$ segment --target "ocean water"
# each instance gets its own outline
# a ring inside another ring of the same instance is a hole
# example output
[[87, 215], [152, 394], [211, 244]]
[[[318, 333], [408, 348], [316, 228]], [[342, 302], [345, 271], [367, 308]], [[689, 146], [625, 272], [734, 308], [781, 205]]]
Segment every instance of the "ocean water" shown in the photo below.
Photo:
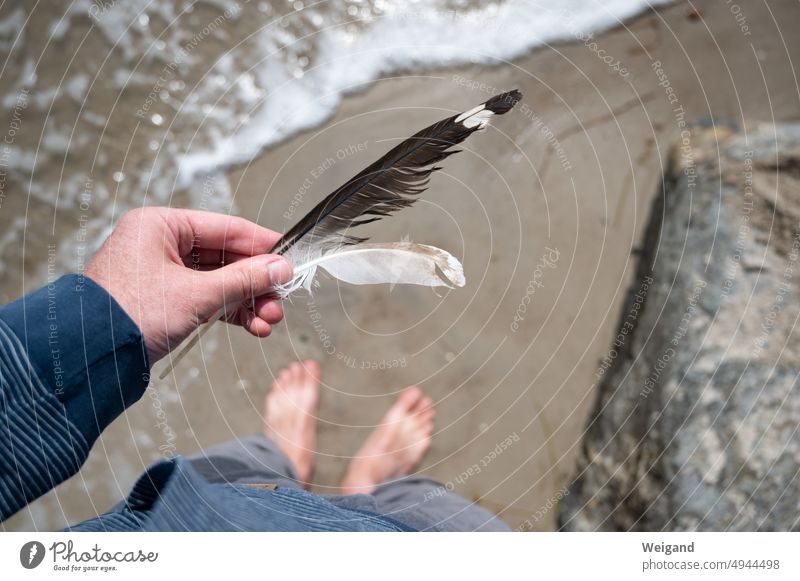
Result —
[[614, 26], [654, 4], [644, 0], [478, 1], [456, 0], [393, 1], [389, 0], [272, 1], [254, 0], [86, 0], [32, 3], [22, 0], [4, 3], [0, 9], [2, 142], [0, 152], [0, 266], [4, 273], [1, 290], [10, 298], [58, 273], [79, 268], [125, 210], [147, 204], [171, 204], [235, 212], [224, 170], [299, 132], [325, 122], [346, 94], [366, 89], [373, 79], [400, 72], [471, 63], [499, 64], [547, 43], [571, 39]]

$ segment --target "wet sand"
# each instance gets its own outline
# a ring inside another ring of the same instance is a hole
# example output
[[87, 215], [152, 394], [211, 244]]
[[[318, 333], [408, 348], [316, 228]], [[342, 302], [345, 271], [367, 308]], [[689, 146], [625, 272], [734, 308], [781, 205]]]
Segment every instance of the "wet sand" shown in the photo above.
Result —
[[323, 277], [313, 299], [300, 295], [286, 306], [286, 320], [267, 341], [257, 341], [240, 330], [219, 325], [177, 371], [179, 380], [154, 381], [142, 400], [104, 434], [81, 473], [9, 521], [6, 529], [56, 528], [104, 510], [125, 494], [141, 470], [158, 457], [187, 452], [259, 429], [262, 399], [274, 374], [289, 361], [311, 357], [322, 361], [324, 382], [320, 410], [320, 454], [314, 477], [319, 492], [333, 492], [347, 461], [402, 387], [417, 383], [436, 400], [438, 415], [433, 447], [418, 470], [502, 516], [515, 528], [546, 531], [554, 526], [554, 506], [568, 484], [604, 358], [608, 355], [632, 273], [633, 257], [654, 197], [660, 194], [661, 166], [685, 119], [713, 118], [742, 125], [799, 118], [800, 100], [790, 61], [800, 58], [800, 38], [790, 33], [800, 22], [797, 5], [744, 6], [747, 30], [725, 2], [697, 2], [699, 17], [682, 4], [646, 14], [591, 41], [557, 44], [499, 66], [427, 71], [376, 81], [345, 100], [333, 119], [316, 130], [303, 133], [230, 172], [236, 213], [280, 231], [327, 193], [412, 132], [455, 111], [468, 109], [494, 92], [517, 87], [526, 95], [520, 107], [465, 144], [464, 152], [449, 159], [417, 206], [370, 228], [377, 241], [408, 239], [445, 248], [464, 261], [467, 286], [435, 295], [428, 288], [351, 287]]

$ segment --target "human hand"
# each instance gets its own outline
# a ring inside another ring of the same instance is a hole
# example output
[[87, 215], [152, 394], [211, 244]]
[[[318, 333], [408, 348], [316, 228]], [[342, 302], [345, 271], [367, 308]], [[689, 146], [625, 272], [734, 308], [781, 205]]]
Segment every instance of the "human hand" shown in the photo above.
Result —
[[241, 218], [208, 212], [152, 207], [134, 210], [124, 215], [112, 233], [86, 267], [84, 274], [107, 290], [141, 329], [151, 366], [177, 346], [198, 327], [227, 305], [228, 313], [224, 320], [242, 326], [255, 336], [266, 337], [271, 333], [271, 327], [283, 318], [282, 305], [267, 294], [274, 286], [288, 281], [292, 275], [292, 266], [281, 256], [266, 254], [280, 238], [279, 234]]

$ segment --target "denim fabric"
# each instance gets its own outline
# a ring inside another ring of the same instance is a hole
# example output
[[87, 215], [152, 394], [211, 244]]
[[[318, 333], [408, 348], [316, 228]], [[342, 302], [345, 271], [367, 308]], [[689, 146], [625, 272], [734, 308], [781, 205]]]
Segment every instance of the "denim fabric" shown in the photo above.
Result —
[[[336, 506], [368, 511], [388, 516], [417, 530], [432, 531], [510, 531], [508, 524], [474, 502], [470, 502], [449, 490], [446, 486], [431, 479], [420, 476], [405, 476], [380, 485], [372, 494], [345, 495], [325, 495], [324, 498]], [[255, 434], [213, 446], [189, 457], [191, 464], [202, 477], [213, 483], [271, 483], [283, 488], [303, 489], [291, 462], [275, 443], [262, 434]]]

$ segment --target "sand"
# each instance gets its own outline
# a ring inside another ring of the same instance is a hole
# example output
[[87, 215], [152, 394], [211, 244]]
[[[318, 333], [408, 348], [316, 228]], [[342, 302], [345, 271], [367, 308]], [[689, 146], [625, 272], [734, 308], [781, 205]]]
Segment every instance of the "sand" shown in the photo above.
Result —
[[82, 473], [4, 525], [10, 529], [51, 528], [94, 515], [122, 496], [145, 466], [162, 455], [192, 452], [212, 443], [258, 430], [263, 397], [279, 367], [298, 358], [317, 358], [323, 365], [319, 460], [314, 476], [318, 492], [333, 492], [349, 458], [404, 385], [418, 384], [436, 400], [437, 426], [432, 448], [418, 470], [506, 518], [513, 527], [528, 530], [551, 530], [557, 502], [569, 481], [602, 364], [609, 351], [632, 272], [632, 258], [659, 185], [667, 149], [680, 132], [682, 119], [713, 118], [743, 125], [799, 118], [800, 100], [790, 61], [800, 57], [800, 37], [787, 33], [800, 24], [800, 8], [792, 4], [745, 6], [736, 14], [726, 2], [695, 2], [696, 12], [681, 4], [652, 12], [590, 40], [548, 46], [505, 64], [401, 75], [360, 87], [322, 128], [301, 134], [230, 173], [236, 212], [277, 230], [288, 226], [315, 202], [409, 133], [453, 112], [471, 107], [496, 91], [517, 87], [526, 95], [520, 107], [468, 142], [463, 153], [448, 160], [419, 205], [369, 230], [377, 241], [410, 240], [443, 247], [464, 260], [467, 286], [437, 294], [422, 288], [352, 287], [324, 278], [312, 301], [301, 295], [286, 306], [286, 320], [268, 340], [258, 341], [237, 329], [220, 326], [207, 335], [214, 354], [204, 359], [199, 349], [178, 370], [179, 380], [156, 381], [141, 401], [105, 433]]

